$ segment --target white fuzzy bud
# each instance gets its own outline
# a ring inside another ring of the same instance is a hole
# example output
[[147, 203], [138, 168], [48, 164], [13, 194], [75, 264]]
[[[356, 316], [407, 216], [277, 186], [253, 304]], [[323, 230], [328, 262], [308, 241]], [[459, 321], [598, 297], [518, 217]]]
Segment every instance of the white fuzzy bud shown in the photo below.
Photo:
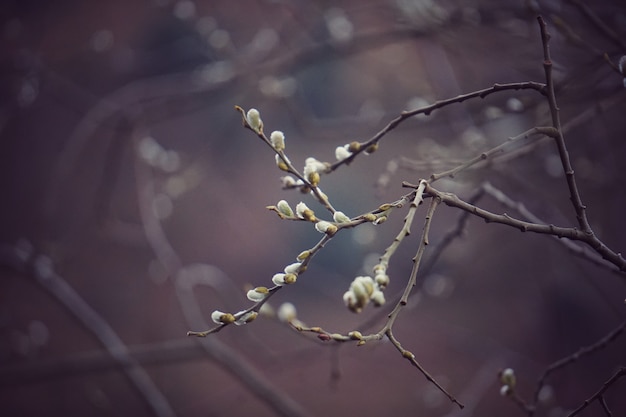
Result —
[[292, 303], [286, 302], [281, 304], [278, 310], [277, 315], [279, 320], [283, 322], [290, 322], [297, 318], [297, 314], [296, 307]]
[[263, 124], [262, 120], [261, 120], [259, 111], [255, 108], [251, 108], [247, 113], [246, 118], [248, 124], [255, 132], [260, 133], [262, 132]]
[[298, 184], [296, 184], [296, 179], [291, 176], [288, 175], [286, 176], [281, 177], [281, 181], [283, 188], [287, 188], [294, 187]]
[[297, 274], [300, 267], [301, 267], [302, 263], [301, 262], [297, 262], [286, 266], [284, 269], [285, 274]]
[[269, 294], [269, 290], [265, 287], [257, 287], [253, 289], [252, 289], [247, 292], [247, 298], [251, 301], [255, 302], [259, 302], [263, 300]]
[[350, 290], [346, 292], [345, 292], [343, 296], [343, 300], [346, 306], [351, 309], [356, 305], [356, 298], [355, 294], [351, 291]]
[[273, 276], [272, 281], [275, 285], [280, 286], [291, 284], [295, 283], [297, 279], [297, 274], [293, 273], [278, 273]]
[[375, 276], [375, 281], [377, 285], [381, 288], [384, 288], [389, 284], [390, 280], [388, 275], [383, 272], [384, 273], [377, 273]]
[[304, 213], [306, 210], [310, 210], [306, 204], [302, 202], [301, 202], [296, 205], [296, 213], [299, 218], [304, 218]]
[[230, 313], [226, 313], [218, 310], [216, 310], [212, 312], [211, 317], [212, 321], [217, 324], [227, 324], [232, 323], [235, 321], [235, 317]]
[[385, 302], [385, 298], [383, 292], [379, 290], [375, 290], [371, 295], [371, 299], [375, 306], [382, 306]]
[[340, 146], [335, 149], [335, 156], [338, 161], [342, 161], [347, 158], [351, 156], [352, 154], [349, 150], [349, 145], [343, 145], [345, 146]]
[[277, 273], [272, 277], [272, 281], [275, 285], [279, 286], [283, 286], [285, 283], [285, 273]]
[[315, 224], [315, 226], [316, 230], [320, 232], [320, 233], [333, 234], [337, 231], [337, 227], [333, 224], [331, 222], [325, 221], [320, 221]]
[[374, 291], [374, 283], [371, 277], [367, 276], [359, 276], [354, 279], [350, 286], [350, 290], [354, 293], [358, 301], [363, 303], [365, 305]]
[[513, 389], [508, 385], [503, 385], [500, 390], [500, 395], [502, 396], [506, 396], [510, 395], [513, 391]]
[[281, 200], [277, 203], [277, 207], [279, 211], [279, 212], [286, 216], [290, 217], [294, 217], [294, 213], [287, 201], [283, 200]]
[[270, 136], [270, 141], [272, 145], [275, 150], [280, 151], [285, 149], [285, 139], [284, 135], [282, 131], [273, 131]]
[[305, 164], [303, 172], [305, 177], [314, 172], [321, 173], [325, 172], [327, 168], [327, 164], [324, 163], [312, 157], [308, 157], [305, 161]]
[[336, 211], [333, 215], [333, 220], [338, 223], [342, 223], [349, 222], [350, 220], [350, 218], [340, 211]]
[[311, 221], [315, 218], [314, 213], [305, 203], [301, 202], [296, 205], [296, 214], [299, 218]]

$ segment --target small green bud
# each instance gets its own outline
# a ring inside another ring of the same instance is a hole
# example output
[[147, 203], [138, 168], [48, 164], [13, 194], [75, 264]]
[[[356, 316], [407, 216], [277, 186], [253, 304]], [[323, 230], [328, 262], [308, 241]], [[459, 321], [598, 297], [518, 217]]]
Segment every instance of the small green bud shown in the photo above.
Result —
[[361, 144], [355, 140], [348, 145], [348, 151], [352, 153], [359, 151], [361, 147]]
[[310, 185], [316, 186], [319, 184], [320, 180], [320, 174], [317, 172], [313, 172], [309, 173], [307, 180], [312, 184]]
[[362, 332], [356, 331], [352, 331], [348, 333], [348, 335], [351, 339], [356, 340], [361, 340], [363, 337], [361, 333]]
[[363, 216], [364, 219], [370, 222], [373, 222], [377, 220], [377, 216], [371, 213], [368, 213]]
[[375, 143], [367, 147], [365, 151], [365, 154], [368, 155], [377, 151], [377, 150], [379, 146], [378, 142]]
[[295, 283], [297, 279], [297, 275], [293, 273], [289, 273], [284, 275], [284, 283], [287, 284], [291, 284]]
[[311, 253], [309, 250], [304, 250], [298, 255], [296, 259], [299, 261], [303, 261], [309, 257]]
[[286, 200], [280, 200], [277, 204], [276, 208], [280, 211], [279, 212], [288, 217], [293, 217], [294, 213], [290, 206]]
[[383, 216], [385, 215], [379, 217], [375, 220], [373, 222], [374, 225], [379, 225], [383, 223], [387, 220], [387, 216]]
[[289, 171], [289, 167], [288, 166], [282, 158], [277, 154], [275, 156], [276, 164], [280, 170], [288, 172]]

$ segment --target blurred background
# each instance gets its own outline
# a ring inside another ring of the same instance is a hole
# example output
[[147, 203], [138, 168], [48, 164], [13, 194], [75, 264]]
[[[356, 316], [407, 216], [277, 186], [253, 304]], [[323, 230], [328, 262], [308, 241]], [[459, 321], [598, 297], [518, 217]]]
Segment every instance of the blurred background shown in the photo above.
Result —
[[[285, 198], [294, 207], [302, 199], [323, 218], [323, 208], [296, 190], [283, 190], [271, 150], [243, 126], [234, 106], [259, 109], [267, 132], [283, 130], [290, 159], [299, 169], [308, 156], [332, 163], [336, 146], [369, 139], [401, 112], [503, 82], [544, 81], [542, 47], [536, 16], [541, 13], [548, 21], [561, 116], [580, 191], [595, 233], [617, 253], [626, 247], [624, 159], [625, 88], [616, 63], [626, 52], [626, 6], [602, 0], [587, 8], [576, 1], [228, 1], [152, 0], [89, 2], [64, 0], [44, 2], [6, 0], [0, 10], [0, 190], [0, 414], [8, 416], [116, 416], [525, 415], [512, 400], [499, 395], [498, 370], [514, 367], [519, 397], [531, 402], [540, 376], [550, 364], [600, 340], [625, 321], [624, 276], [572, 254], [556, 239], [469, 218], [463, 232], [435, 260], [429, 247], [414, 295], [394, 326], [397, 338], [446, 389], [468, 406], [461, 412], [386, 342], [338, 345], [297, 333], [268, 313], [246, 327], [230, 326], [206, 339], [187, 338], [186, 331], [209, 329], [212, 310], [238, 311], [249, 306], [244, 293], [250, 286], [271, 285], [271, 277], [321, 237], [309, 224], [282, 221], [265, 207]], [[525, 90], [498, 93], [407, 120], [383, 139], [377, 152], [323, 177], [320, 185], [335, 207], [354, 217], [406, 194], [401, 185], [449, 168], [535, 126], [549, 125], [549, 108], [537, 91]], [[295, 304], [299, 320], [335, 333], [378, 331], [392, 304], [355, 315], [346, 309], [341, 298], [356, 275], [367, 274], [401, 227], [406, 208], [393, 213], [387, 223], [344, 231], [327, 245], [296, 284], [278, 293], [268, 304], [276, 310], [284, 301]], [[577, 224], [555, 145], [544, 139], [435, 186], [468, 199], [487, 181], [546, 223], [571, 227]], [[612, 342], [551, 375], [538, 396], [537, 416], [562, 417], [596, 392], [626, 360], [626, 338], [617, 329]], [[419, 208], [412, 231], [391, 261], [388, 301], [406, 285], [426, 211]], [[435, 214], [430, 238], [435, 248], [459, 222], [460, 211], [442, 205]], [[604, 399], [615, 415], [626, 415], [625, 378], [608, 389]], [[521, 214], [485, 194], [476, 204], [498, 213]], [[601, 406], [596, 402], [579, 415], [601, 415]]]

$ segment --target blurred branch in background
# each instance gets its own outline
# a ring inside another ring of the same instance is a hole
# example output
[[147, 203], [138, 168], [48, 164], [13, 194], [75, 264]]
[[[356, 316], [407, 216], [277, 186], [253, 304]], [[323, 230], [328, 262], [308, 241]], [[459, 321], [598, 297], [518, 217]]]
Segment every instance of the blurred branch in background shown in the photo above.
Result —
[[64, 279], [55, 272], [51, 259], [44, 255], [36, 255], [30, 242], [22, 241], [17, 248], [1, 248], [5, 258], [3, 263], [12, 265], [18, 270], [27, 271], [35, 278], [35, 282], [47, 291], [81, 323], [85, 329], [96, 337], [104, 347], [108, 354], [116, 363], [143, 398], [156, 416], [171, 416], [175, 415], [167, 399], [154, 383], [148, 374], [130, 354], [127, 347], [112, 328]]

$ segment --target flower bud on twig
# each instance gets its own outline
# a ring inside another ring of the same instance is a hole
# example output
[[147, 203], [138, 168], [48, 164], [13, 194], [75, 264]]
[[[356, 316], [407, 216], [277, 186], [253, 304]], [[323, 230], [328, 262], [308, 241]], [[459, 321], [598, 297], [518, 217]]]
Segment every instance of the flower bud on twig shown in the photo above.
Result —
[[361, 147], [361, 145], [359, 142], [355, 141], [354, 141], [349, 144], [347, 150], [351, 153], [353, 153], [359, 151]]
[[284, 279], [286, 274], [282, 273], [277, 273], [272, 277], [272, 281], [275, 285], [279, 286], [283, 286], [285, 284], [285, 280]]
[[286, 266], [284, 269], [285, 274], [296, 274], [299, 272], [302, 265], [302, 263], [301, 262], [297, 262]]
[[310, 221], [315, 221], [316, 219], [313, 210], [309, 209], [307, 205], [305, 203], [301, 202], [297, 204], [296, 209], [296, 213], [299, 218]]
[[260, 117], [260, 114], [258, 110], [254, 108], [252, 108], [247, 112], [246, 119], [246, 120], [249, 126], [257, 133], [261, 133], [263, 128], [263, 123]]
[[337, 231], [337, 226], [327, 221], [320, 221], [315, 224], [315, 229], [321, 233], [324, 233], [330, 236], [334, 235]]
[[289, 188], [294, 187], [298, 185], [296, 179], [289, 175], [281, 177], [281, 181], [283, 188]]
[[277, 204], [277, 208], [279, 212], [286, 216], [290, 217], [294, 217], [294, 213], [287, 201], [283, 200], [280, 200]]
[[284, 135], [282, 131], [273, 131], [270, 136], [270, 141], [273, 148], [277, 151], [281, 151], [285, 149], [285, 139]]
[[312, 253], [308, 250], [304, 250], [306, 251], [303, 251], [295, 258], [299, 261], [303, 261], [308, 258], [311, 254]]
[[280, 170], [288, 172], [289, 170], [289, 168], [287, 164], [283, 158], [280, 155], [276, 154], [275, 157], [276, 164]]
[[340, 211], [336, 211], [333, 215], [333, 220], [338, 223], [342, 223], [349, 222], [350, 220], [350, 218]]
[[344, 145], [346, 146], [340, 146], [335, 149], [335, 156], [337, 160], [338, 161], [342, 161], [346, 159], [352, 155], [352, 154], [349, 150], [349, 145]]
[[502, 371], [500, 375], [500, 379], [503, 384], [508, 386], [512, 389], [515, 388], [516, 382], [516, 377], [513, 369], [511, 368], [507, 368]]
[[257, 287], [253, 289], [252, 289], [247, 292], [247, 298], [251, 301], [255, 302], [259, 302], [263, 300], [269, 294], [269, 290], [265, 287]]
[[212, 321], [217, 324], [229, 324], [235, 322], [236, 319], [235, 319], [234, 315], [230, 313], [226, 313], [218, 310], [216, 310], [212, 312], [211, 317]]

